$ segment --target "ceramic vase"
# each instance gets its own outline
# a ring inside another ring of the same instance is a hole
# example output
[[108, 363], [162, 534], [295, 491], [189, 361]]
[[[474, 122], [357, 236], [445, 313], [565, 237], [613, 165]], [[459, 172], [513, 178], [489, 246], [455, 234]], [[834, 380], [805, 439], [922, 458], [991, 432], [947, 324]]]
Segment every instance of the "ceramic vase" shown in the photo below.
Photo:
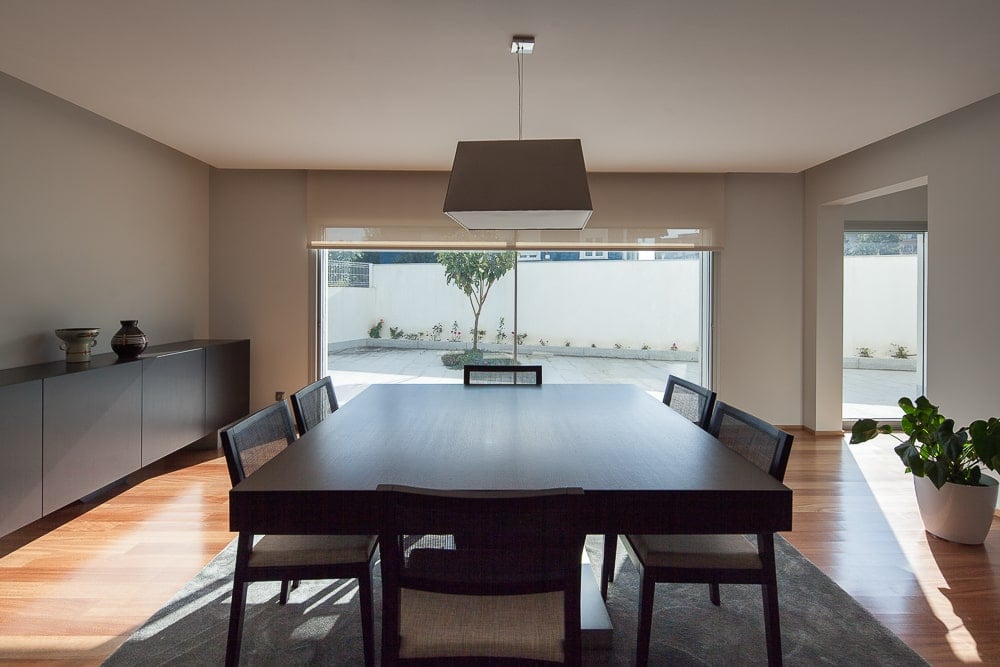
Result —
[[63, 341], [60, 345], [60, 349], [66, 351], [66, 363], [85, 363], [90, 361], [91, 350], [96, 343], [96, 338], [100, 330], [99, 328], [66, 328], [55, 330], [55, 335]]
[[971, 486], [946, 483], [938, 490], [927, 477], [913, 477], [919, 510], [926, 530], [933, 535], [952, 542], [975, 545], [983, 543], [990, 529], [998, 495], [998, 486], [994, 483], [987, 486]]
[[137, 326], [137, 320], [120, 320], [121, 328], [111, 337], [111, 348], [117, 354], [120, 359], [133, 359], [143, 352], [148, 343], [147, 337]]

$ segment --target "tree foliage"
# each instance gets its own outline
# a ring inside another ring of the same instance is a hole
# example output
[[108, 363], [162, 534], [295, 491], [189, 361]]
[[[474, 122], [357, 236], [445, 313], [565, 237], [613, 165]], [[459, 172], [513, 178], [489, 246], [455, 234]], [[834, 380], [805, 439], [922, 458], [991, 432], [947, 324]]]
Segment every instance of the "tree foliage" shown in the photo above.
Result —
[[911, 255], [916, 253], [916, 233], [875, 232], [849, 232], [844, 234], [844, 254], [848, 256], [883, 255]]
[[515, 253], [511, 251], [501, 252], [443, 252], [437, 254], [437, 261], [444, 266], [447, 284], [453, 284], [467, 296], [474, 316], [473, 337], [473, 350], [478, 350], [479, 330], [479, 319], [490, 290], [498, 280], [514, 267], [516, 259]]

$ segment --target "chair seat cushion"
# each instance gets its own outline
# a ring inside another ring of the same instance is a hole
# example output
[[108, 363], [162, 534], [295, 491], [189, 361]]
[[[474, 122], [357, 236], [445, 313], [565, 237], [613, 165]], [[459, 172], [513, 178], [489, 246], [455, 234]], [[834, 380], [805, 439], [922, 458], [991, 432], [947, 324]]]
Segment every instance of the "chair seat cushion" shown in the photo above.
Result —
[[627, 535], [626, 537], [637, 555], [644, 565], [654, 567], [711, 569], [761, 569], [762, 565], [755, 544], [742, 535]]
[[377, 538], [373, 535], [265, 535], [255, 544], [249, 560], [250, 567], [317, 565], [348, 563], [367, 563]]
[[521, 595], [493, 596], [472, 596], [435, 593], [402, 588], [400, 598], [400, 657], [407, 658], [461, 656], [482, 656], [523, 658], [563, 662], [563, 596], [562, 592]]

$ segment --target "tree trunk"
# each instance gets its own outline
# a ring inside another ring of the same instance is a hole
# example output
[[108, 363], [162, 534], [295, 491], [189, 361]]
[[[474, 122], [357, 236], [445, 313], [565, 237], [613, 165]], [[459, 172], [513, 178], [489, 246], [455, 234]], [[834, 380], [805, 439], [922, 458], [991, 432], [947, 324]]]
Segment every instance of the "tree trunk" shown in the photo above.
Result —
[[473, 344], [472, 351], [478, 351], [478, 341], [479, 321], [481, 310], [481, 306], [480, 309], [475, 311], [474, 323], [473, 336]]

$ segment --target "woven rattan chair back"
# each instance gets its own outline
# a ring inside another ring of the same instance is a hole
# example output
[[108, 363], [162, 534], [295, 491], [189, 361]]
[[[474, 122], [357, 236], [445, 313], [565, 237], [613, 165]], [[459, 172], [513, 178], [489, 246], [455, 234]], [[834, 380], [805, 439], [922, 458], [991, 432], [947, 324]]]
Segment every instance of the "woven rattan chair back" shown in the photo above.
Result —
[[252, 474], [295, 440], [296, 434], [286, 401], [281, 401], [272, 404], [221, 430], [220, 437], [231, 480], [234, 486], [247, 477]]
[[716, 392], [679, 377], [670, 374], [668, 378], [663, 399], [663, 403], [669, 406], [684, 417], [706, 430], [712, 414], [716, 399]]
[[331, 377], [327, 376], [291, 394], [291, 402], [299, 434], [303, 434], [314, 427], [339, 408]]
[[383, 655], [389, 664], [404, 663], [406, 643], [421, 643], [421, 639], [401, 638], [401, 629], [425, 626], [400, 615], [428, 613], [421, 605], [404, 603], [403, 599], [424, 599], [423, 593], [460, 596], [454, 599], [454, 608], [437, 606], [438, 614], [456, 614], [451, 622], [468, 626], [460, 628], [447, 627], [447, 632], [458, 632], [468, 643], [451, 644], [446, 655], [424, 655], [423, 658], [481, 659], [519, 656], [509, 651], [521, 640], [483, 621], [491, 616], [464, 613], [469, 597], [515, 600], [510, 596], [525, 595], [525, 614], [538, 613], [532, 599], [543, 593], [559, 593], [554, 623], [563, 623], [554, 644], [560, 654], [552, 663], [580, 664], [580, 557], [586, 536], [578, 521], [582, 489], [507, 492], [441, 491], [395, 486], [379, 486], [383, 499], [383, 527], [379, 534], [383, 580]]
[[464, 385], [542, 385], [542, 366], [538, 365], [465, 365], [464, 370]]
[[783, 480], [793, 440], [793, 436], [758, 418], [721, 401], [716, 403], [708, 431], [721, 442], [779, 481]]

